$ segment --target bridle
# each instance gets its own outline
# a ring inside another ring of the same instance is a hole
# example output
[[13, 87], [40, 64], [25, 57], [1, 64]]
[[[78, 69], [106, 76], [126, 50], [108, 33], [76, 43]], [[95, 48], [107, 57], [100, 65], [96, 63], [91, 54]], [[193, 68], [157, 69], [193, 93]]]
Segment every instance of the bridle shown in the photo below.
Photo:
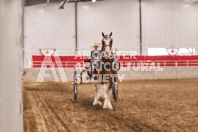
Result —
[[[115, 62], [115, 60], [113, 52], [111, 51], [113, 42], [113, 41], [112, 37], [111, 39], [112, 33], [111, 31], [110, 35], [104, 35], [104, 33], [102, 33], [103, 37], [102, 41], [102, 45], [101, 52], [103, 54], [99, 54], [101, 55], [100, 58], [102, 62], [103, 65], [105, 61], [106, 63], [105, 58], [107, 57], [109, 59], [114, 59], [109, 63], [111, 64], [107, 67], [112, 68], [113, 65], [117, 65], [117, 63], [119, 68], [118, 69], [119, 71], [120, 67], [120, 63]], [[105, 53], [105, 50], [108, 45], [110, 49], [110, 54], [108, 56], [104, 56], [104, 54], [108, 55]], [[109, 44], [107, 44], [106, 45], [105, 40], [107, 40], [110, 39]], [[110, 58], [111, 57], [113, 58]]]
[[[101, 51], [104, 51], [107, 46], [111, 47], [109, 48], [112, 49], [113, 38], [112, 40], [111, 36], [107, 35], [103, 38], [102, 43], [102, 47]], [[104, 39], [109, 40], [107, 39], [111, 39], [110, 43], [111, 41], [111, 43], [107, 45], [105, 44], [104, 43]]]

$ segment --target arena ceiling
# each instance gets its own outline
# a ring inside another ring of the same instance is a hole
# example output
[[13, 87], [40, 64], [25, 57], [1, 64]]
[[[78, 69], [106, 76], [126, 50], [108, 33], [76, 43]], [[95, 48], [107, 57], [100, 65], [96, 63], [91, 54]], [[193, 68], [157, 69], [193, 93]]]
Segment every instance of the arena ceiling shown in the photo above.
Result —
[[[25, 0], [25, 6], [29, 6], [41, 4], [50, 3], [60, 3], [64, 0]], [[195, 2], [197, 2], [198, 0], [183, 0], [184, 2], [184, 4], [189, 4]], [[69, 2], [82, 2], [91, 1], [93, 0], [69, 0]], [[99, 1], [103, 1], [101, 0], [96, 0]]]
[[197, 2], [198, 0], [184, 0], [184, 4], [189, 4], [195, 2]]
[[[29, 6], [42, 4], [49, 3], [51, 4], [56, 3], [60, 3], [64, 1], [62, 0], [25, 0], [25, 6]], [[84, 2], [91, 1], [93, 0], [69, 0], [69, 2]], [[101, 0], [96, 0], [99, 1], [103, 1]]]

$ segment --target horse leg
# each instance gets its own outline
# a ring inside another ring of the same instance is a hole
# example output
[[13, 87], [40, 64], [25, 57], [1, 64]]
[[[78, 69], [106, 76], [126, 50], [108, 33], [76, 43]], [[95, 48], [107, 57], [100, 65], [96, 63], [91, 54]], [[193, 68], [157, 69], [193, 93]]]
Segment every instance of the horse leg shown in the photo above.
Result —
[[94, 83], [95, 87], [95, 98], [93, 104], [94, 105], [98, 105], [96, 104], [102, 105], [102, 102], [98, 101], [98, 100], [100, 96], [100, 91], [97, 86], [97, 83]]
[[110, 98], [111, 92], [110, 92], [113, 84], [111, 81], [107, 90], [106, 88], [105, 95], [105, 101], [103, 107], [105, 109], [113, 109], [112, 104], [111, 106]]
[[103, 83], [102, 82], [100, 92], [100, 96], [103, 98], [105, 98], [106, 85]]
[[99, 101], [98, 100], [100, 97], [100, 88], [99, 90], [97, 86], [98, 80], [99, 76], [98, 78], [97, 72], [98, 71], [93, 71], [96, 73], [93, 75], [97, 75], [97, 76], [94, 76], [94, 84], [95, 88], [94, 86], [95, 92], [95, 98], [93, 104], [93, 105], [97, 105], [97, 104], [101, 105], [103, 104]]
[[84, 71], [85, 73], [85, 69], [83, 69], [80, 73], [80, 84], [81, 84], [83, 80], [82, 75]]

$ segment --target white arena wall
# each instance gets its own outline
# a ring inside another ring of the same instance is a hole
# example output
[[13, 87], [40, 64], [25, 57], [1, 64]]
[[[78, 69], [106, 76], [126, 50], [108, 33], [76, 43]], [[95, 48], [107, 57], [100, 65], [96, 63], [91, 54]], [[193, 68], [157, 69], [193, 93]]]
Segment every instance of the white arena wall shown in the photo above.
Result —
[[144, 49], [143, 53], [147, 55], [147, 48], [165, 48], [170, 47], [173, 45], [178, 48], [196, 48], [197, 51], [198, 49], [198, 23], [197, 25], [198, 17], [198, 2], [192, 3], [194, 4], [185, 5], [182, 0], [143, 0], [142, 7], [142, 29], [143, 29], [142, 33], [143, 49]]
[[[126, 46], [128, 50], [131, 49], [137, 50], [139, 55], [139, 47], [140, 43], [139, 36], [139, 11], [138, 0], [108, 0], [106, 1], [97, 1], [96, 3], [90, 2], [81, 2], [77, 3], [77, 40], [78, 50], [90, 50], [94, 42], [101, 42], [102, 38], [102, 32], [109, 34], [113, 31], [113, 37], [114, 41], [113, 48], [123, 49]], [[65, 9], [63, 10], [58, 9], [58, 5], [56, 6], [52, 6], [44, 4], [33, 6], [24, 7], [24, 53], [25, 59], [29, 58], [33, 55], [40, 55], [39, 49], [46, 48], [50, 48], [55, 49], [61, 55], [74, 55], [75, 53], [76, 36], [75, 31], [76, 30], [75, 23], [75, 3], [69, 3], [65, 5]]]
[[67, 49], [67, 51], [59, 51], [59, 54], [63, 55], [70, 54], [74, 54], [75, 52], [75, 4], [73, 3], [69, 3], [71, 4], [66, 4], [64, 10], [60, 10], [59, 11], [58, 6], [54, 6], [40, 5], [24, 7], [24, 55], [25, 59], [29, 58], [33, 55], [40, 55], [39, 49], [48, 48], [57, 49]]
[[143, 0], [142, 7], [142, 17], [143, 21], [142, 25], [143, 31], [143, 43], [145, 46], [149, 46], [160, 48], [158, 47], [171, 46], [172, 44], [176, 44], [179, 48], [188, 48], [188, 46], [192, 46], [196, 45], [198, 49], [198, 47], [197, 42], [198, 44], [198, 23], [197, 25], [198, 17], [198, 3], [196, 2], [192, 4], [187, 5], [183, 4], [183, 0]]
[[[198, 78], [198, 67], [187, 67], [183, 66], [185, 67], [160, 67], [163, 68], [163, 71], [144, 71], [138, 70], [140, 71], [134, 71], [132, 67], [130, 71], [120, 71], [119, 74], [120, 76], [125, 73], [124, 80], [146, 80], [165, 79], [185, 79], [194, 78]], [[26, 73], [23, 77], [23, 81], [32, 82], [36, 82], [39, 74], [40, 72], [40, 68], [25, 68], [22, 70], [26, 72]], [[74, 69], [72, 68], [64, 68], [64, 71], [68, 81], [73, 81], [74, 77]], [[47, 82], [53, 82], [55, 81], [54, 76], [51, 69], [49, 68], [47, 68], [45, 73], [47, 73], [51, 76], [49, 77], [44, 77], [44, 81]], [[62, 82], [61, 79], [60, 74], [57, 68], [55, 68], [56, 73], [59, 81]]]
[[[24, 42], [23, 47], [24, 55], [23, 57], [25, 61], [31, 61], [32, 55], [40, 55], [39, 49], [48, 48], [56, 49], [55, 53], [63, 56], [75, 54], [76, 42], [77, 44], [77, 50], [83, 50], [90, 51], [93, 42], [101, 42], [102, 37], [101, 32], [109, 33], [113, 31], [113, 49], [117, 48], [119, 50], [128, 50], [137, 51], [137, 54], [140, 54], [140, 23], [139, 0], [104, 0], [106, 1], [88, 2], [78, 2], [76, 7], [75, 3], [67, 3], [64, 10], [59, 10], [57, 5], [44, 4], [24, 7]], [[194, 48], [198, 51], [198, 24], [196, 23], [198, 20], [198, 2], [188, 5], [184, 5], [182, 0], [142, 0], [142, 45], [143, 55], [148, 55], [148, 48], [169, 48], [174, 45], [177, 48]], [[75, 19], [77, 19], [77, 27], [75, 27]], [[75, 16], [77, 10], [77, 16]]]
[[98, 40], [101, 44], [102, 35], [101, 33], [103, 32], [107, 34], [110, 34], [110, 32], [113, 32], [113, 47], [119, 49], [119, 50], [125, 48], [123, 47], [127, 47], [127, 49], [136, 49], [139, 55], [139, 48], [140, 42], [139, 38], [140, 32], [139, 27], [140, 29], [139, 22], [139, 6], [138, 0], [108, 0], [106, 1], [99, 1], [95, 3], [91, 2], [82, 2], [78, 3], [78, 19], [77, 17], [78, 23], [78, 48], [81, 49], [88, 49], [92, 46], [93, 42], [98, 42]]
[[[138, 55], [140, 52], [140, 23], [139, 0], [104, 0], [106, 1], [88, 2], [78, 2], [76, 7], [75, 3], [67, 3], [64, 10], [59, 10], [58, 5], [56, 6], [44, 4], [33, 6], [29, 6], [24, 8], [24, 51], [24, 64], [28, 63], [23, 67], [30, 68], [25, 70], [34, 71], [37, 73], [38, 69], [34, 68], [31, 68], [32, 55], [41, 55], [38, 49], [47, 48], [52, 48], [56, 49], [55, 55], [65, 56], [70, 55], [75, 55], [75, 45], [77, 41], [77, 50], [91, 50], [91, 45], [96, 41], [100, 42], [102, 37], [100, 32], [110, 33], [112, 30], [114, 39], [113, 48], [117, 48], [119, 50], [128, 50], [137, 51]], [[198, 20], [198, 2], [188, 5], [183, 4], [183, 0], [142, 0], [141, 9], [142, 7], [142, 37], [143, 55], [147, 55], [148, 48], [165, 48], [170, 47], [173, 45], [177, 48], [194, 48], [198, 49], [198, 24], [196, 23]], [[194, 78], [194, 72], [187, 74], [184, 69], [182, 73], [181, 71], [185, 67], [164, 67], [165, 71], [173, 71], [171, 72], [137, 72], [131, 71], [126, 73], [126, 79], [155, 79], [186, 78], [190, 77]], [[75, 19], [77, 20], [77, 35], [75, 31], [76, 30]], [[191, 71], [192, 67], [187, 67]], [[76, 19], [75, 17], [76, 12], [77, 14]]]

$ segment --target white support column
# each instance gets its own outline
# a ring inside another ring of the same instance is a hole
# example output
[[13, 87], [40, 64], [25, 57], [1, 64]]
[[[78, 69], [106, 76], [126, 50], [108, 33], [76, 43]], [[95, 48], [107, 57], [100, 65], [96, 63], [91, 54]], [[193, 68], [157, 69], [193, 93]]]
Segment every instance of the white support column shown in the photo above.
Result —
[[0, 0], [0, 132], [22, 132], [22, 113], [21, 109], [22, 103], [22, 92], [21, 88], [20, 69], [20, 62], [21, 58], [20, 51], [20, 37], [21, 31], [20, 27], [21, 27], [20, 23], [21, 7], [21, 0]]

